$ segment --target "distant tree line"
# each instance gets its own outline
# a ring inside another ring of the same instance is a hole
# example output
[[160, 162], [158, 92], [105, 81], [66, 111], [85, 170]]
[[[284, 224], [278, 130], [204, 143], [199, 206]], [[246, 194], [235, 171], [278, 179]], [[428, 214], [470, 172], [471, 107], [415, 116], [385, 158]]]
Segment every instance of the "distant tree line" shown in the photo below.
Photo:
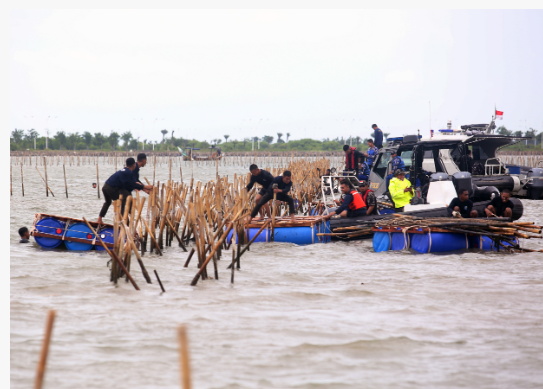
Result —
[[[260, 150], [273, 150], [284, 151], [288, 150], [311, 151], [341, 151], [344, 144], [350, 144], [354, 147], [365, 148], [368, 138], [354, 137], [350, 138], [338, 137], [333, 139], [327, 138], [321, 140], [305, 139], [290, 141], [290, 133], [277, 132], [277, 138], [271, 135], [265, 135], [261, 137], [233, 139], [228, 134], [224, 135], [224, 141], [219, 138], [209, 141], [202, 141], [174, 136], [174, 131], [161, 130], [162, 140], [153, 142], [146, 139], [134, 138], [130, 130], [121, 134], [113, 130], [108, 134], [98, 132], [93, 134], [87, 131], [82, 133], [77, 132], [68, 134], [64, 131], [58, 131], [47, 139], [34, 130], [27, 130], [15, 129], [10, 135], [10, 150], [14, 151], [21, 150], [31, 150], [35, 148], [39, 150], [97, 150], [104, 151], [127, 150], [156, 150], [161, 151], [190, 148], [197, 148], [203, 150], [220, 147], [223, 152], [234, 151], [251, 151], [254, 143], [254, 148], [256, 152], [260, 143]], [[384, 132], [385, 138], [390, 134]]]
[[501, 126], [496, 129], [495, 133], [497, 134], [510, 136], [523, 137], [527, 137], [532, 139], [527, 139], [519, 142], [513, 145], [503, 148], [504, 151], [509, 150], [520, 151], [524, 151], [534, 149], [541, 149], [541, 145], [542, 141], [543, 131], [538, 132], [534, 129], [530, 128], [525, 132], [520, 130], [516, 131], [508, 130], [505, 126]]

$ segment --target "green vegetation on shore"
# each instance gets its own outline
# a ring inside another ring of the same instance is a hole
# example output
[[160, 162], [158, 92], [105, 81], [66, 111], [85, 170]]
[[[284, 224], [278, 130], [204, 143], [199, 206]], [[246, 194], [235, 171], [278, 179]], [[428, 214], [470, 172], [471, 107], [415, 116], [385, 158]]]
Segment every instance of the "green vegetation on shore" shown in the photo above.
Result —
[[[173, 132], [167, 137], [169, 132], [161, 129], [162, 137], [161, 141], [148, 142], [147, 139], [134, 138], [130, 131], [120, 134], [114, 131], [107, 135], [100, 132], [93, 134], [89, 132], [68, 134], [63, 131], [59, 131], [48, 139], [44, 136], [40, 136], [34, 129], [26, 131], [15, 129], [10, 135], [10, 151], [39, 150], [109, 151], [144, 150], [167, 151], [176, 151], [178, 147], [183, 149], [190, 148], [196, 148], [204, 152], [212, 148], [220, 147], [223, 152], [252, 151], [253, 143], [251, 138], [234, 139], [229, 135], [223, 135], [224, 139], [214, 139], [209, 142], [179, 137], [175, 137]], [[286, 142], [283, 138], [284, 133], [277, 133], [277, 138], [267, 135], [254, 139], [254, 151], [341, 151], [344, 144], [348, 144], [365, 149], [367, 138], [341, 138], [317, 140], [313, 139], [289, 140], [290, 134], [286, 133]], [[537, 133], [535, 129], [530, 128], [527, 132], [518, 131], [512, 132], [502, 125], [495, 132], [502, 135], [526, 136], [532, 138], [504, 148], [503, 151], [541, 151], [542, 132]], [[390, 134], [385, 133], [385, 138]]]
[[[230, 135], [224, 135], [224, 139], [214, 139], [210, 142], [180, 137], [174, 137], [173, 133], [167, 138], [168, 130], [160, 130], [163, 136], [161, 141], [149, 142], [145, 139], [134, 139], [130, 131], [120, 134], [114, 131], [107, 135], [99, 132], [94, 134], [88, 132], [67, 134], [63, 131], [59, 131], [48, 139], [44, 136], [40, 136], [35, 130], [22, 131], [17, 129], [11, 132], [10, 141], [10, 151], [38, 150], [109, 151], [144, 150], [167, 151], [190, 148], [197, 148], [203, 151], [213, 148], [220, 147], [223, 152], [244, 151], [252, 151], [253, 141], [247, 137], [241, 140], [232, 139]], [[313, 139], [289, 140], [290, 134], [286, 133], [286, 142], [282, 133], [278, 133], [276, 142], [274, 136], [268, 135], [254, 139], [254, 151], [341, 151], [344, 144], [364, 147], [368, 138], [364, 139], [358, 137], [350, 139], [341, 138], [317, 140]]]

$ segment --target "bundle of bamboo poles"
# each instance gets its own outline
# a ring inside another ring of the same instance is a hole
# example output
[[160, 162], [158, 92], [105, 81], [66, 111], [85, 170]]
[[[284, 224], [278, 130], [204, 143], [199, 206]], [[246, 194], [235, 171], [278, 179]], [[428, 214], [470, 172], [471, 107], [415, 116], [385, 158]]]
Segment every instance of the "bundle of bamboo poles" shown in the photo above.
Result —
[[[232, 269], [240, 267], [240, 257], [254, 240], [249, 241], [246, 235], [245, 221], [255, 204], [254, 198], [259, 189], [256, 185], [250, 192], [245, 189], [250, 179], [250, 172], [239, 176], [235, 174], [231, 182], [228, 177], [217, 176], [217, 180], [204, 183], [191, 179], [190, 184], [169, 180], [165, 183], [156, 182], [149, 194], [148, 200], [137, 191], [135, 197], [127, 197], [123, 214], [121, 210], [122, 198], [113, 202], [114, 249], [108, 251], [112, 259], [110, 279], [114, 284], [122, 277], [139, 289], [132, 275], [132, 254], [136, 257], [143, 276], [148, 284], [152, 282], [143, 262], [143, 256], [147, 251], [161, 255], [164, 248], [172, 245], [174, 238], [185, 252], [191, 249], [184, 267], [188, 266], [194, 254], [196, 254], [198, 271], [192, 282], [194, 286], [200, 278], [204, 279], [208, 278], [207, 266], [212, 260], [215, 280], [219, 278], [217, 262], [222, 257], [222, 251], [232, 246]], [[293, 188], [290, 194], [297, 202], [296, 213], [306, 213], [312, 200], [319, 194], [320, 177], [318, 168], [322, 170], [328, 167], [328, 160], [314, 161], [294, 161], [284, 168], [269, 168], [273, 175], [278, 175], [287, 169], [291, 170], [293, 179]], [[287, 210], [283, 204], [276, 208], [276, 216], [282, 216]], [[227, 245], [227, 238], [231, 232], [232, 237]]]

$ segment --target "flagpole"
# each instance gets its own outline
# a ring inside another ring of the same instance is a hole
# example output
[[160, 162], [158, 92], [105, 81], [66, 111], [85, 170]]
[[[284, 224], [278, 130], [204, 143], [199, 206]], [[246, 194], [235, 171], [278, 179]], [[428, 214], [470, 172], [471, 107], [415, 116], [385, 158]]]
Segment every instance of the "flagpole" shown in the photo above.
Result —
[[432, 130], [431, 127], [432, 127], [431, 124], [431, 103], [429, 100], [429, 125], [430, 135]]

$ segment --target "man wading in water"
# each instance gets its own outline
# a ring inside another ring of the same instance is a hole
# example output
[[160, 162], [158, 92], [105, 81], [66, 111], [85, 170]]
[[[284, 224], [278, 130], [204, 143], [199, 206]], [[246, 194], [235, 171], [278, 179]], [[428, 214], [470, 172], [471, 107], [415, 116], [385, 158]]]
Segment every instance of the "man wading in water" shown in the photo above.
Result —
[[126, 166], [108, 178], [102, 189], [105, 201], [98, 218], [97, 222], [102, 225], [102, 219], [106, 214], [113, 200], [118, 200], [120, 195], [123, 196], [121, 208], [121, 214], [124, 214], [124, 210], [127, 198], [131, 195], [132, 190], [137, 189], [149, 193], [153, 186], [151, 185], [143, 185], [135, 180], [133, 173], [136, 167], [136, 163], [133, 157], [126, 160]]

